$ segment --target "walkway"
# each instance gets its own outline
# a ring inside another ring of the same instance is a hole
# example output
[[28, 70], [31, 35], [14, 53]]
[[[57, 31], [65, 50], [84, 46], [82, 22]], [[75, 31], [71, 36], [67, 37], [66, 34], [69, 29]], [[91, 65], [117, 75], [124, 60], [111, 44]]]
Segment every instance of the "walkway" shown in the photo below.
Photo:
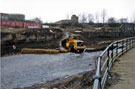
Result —
[[112, 85], [108, 88], [111, 89], [135, 89], [135, 48], [134, 48], [130, 50], [121, 57], [120, 56], [119, 61], [114, 63], [114, 66], [111, 70], [112, 73], [118, 73], [116, 74], [120, 75], [120, 79], [117, 84]]

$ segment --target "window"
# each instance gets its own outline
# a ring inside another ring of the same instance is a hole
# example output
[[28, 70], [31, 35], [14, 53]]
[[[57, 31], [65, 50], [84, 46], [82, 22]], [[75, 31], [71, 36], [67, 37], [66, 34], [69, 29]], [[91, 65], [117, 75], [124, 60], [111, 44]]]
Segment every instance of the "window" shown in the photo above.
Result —
[[84, 45], [83, 42], [77, 42], [77, 46], [83, 46]]

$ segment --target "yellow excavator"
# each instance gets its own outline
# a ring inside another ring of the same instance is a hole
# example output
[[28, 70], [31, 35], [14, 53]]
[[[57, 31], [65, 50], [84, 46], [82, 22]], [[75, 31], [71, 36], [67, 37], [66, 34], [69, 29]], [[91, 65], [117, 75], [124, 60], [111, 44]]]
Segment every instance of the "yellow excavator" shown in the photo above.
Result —
[[85, 45], [84, 47], [84, 43], [81, 39], [80, 41], [80, 36], [75, 34], [71, 34], [69, 37], [69, 39], [67, 39], [66, 43], [66, 47], [69, 51], [73, 52], [82, 53], [86, 47]]

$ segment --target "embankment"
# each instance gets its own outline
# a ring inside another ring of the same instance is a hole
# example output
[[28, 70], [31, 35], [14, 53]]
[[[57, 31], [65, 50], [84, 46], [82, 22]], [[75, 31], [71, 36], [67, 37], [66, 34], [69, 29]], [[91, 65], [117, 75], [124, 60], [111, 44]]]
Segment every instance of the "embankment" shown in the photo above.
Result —
[[1, 56], [7, 55], [16, 54], [20, 53], [22, 48], [43, 48], [48, 49], [46, 48], [55, 49], [59, 47], [59, 42], [62, 38], [63, 37], [63, 33], [62, 30], [58, 29], [25, 29], [15, 28], [17, 29], [9, 28], [4, 28], [3, 30], [2, 28], [1, 35]]

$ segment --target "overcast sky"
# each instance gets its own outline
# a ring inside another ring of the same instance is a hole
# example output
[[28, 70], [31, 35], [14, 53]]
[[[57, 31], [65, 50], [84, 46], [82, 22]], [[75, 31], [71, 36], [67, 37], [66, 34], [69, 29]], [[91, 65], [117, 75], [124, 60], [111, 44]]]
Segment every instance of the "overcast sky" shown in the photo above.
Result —
[[94, 15], [97, 13], [99, 13], [100, 14], [103, 9], [106, 9], [108, 17], [112, 17], [111, 16], [118, 18], [123, 18], [121, 17], [127, 18], [128, 16], [129, 20], [130, 20], [133, 14], [134, 12], [135, 14], [135, 0], [0, 0], [0, 14], [1, 12], [6, 13], [20, 13], [25, 14], [26, 18], [27, 19], [31, 19], [35, 17], [39, 17], [45, 22], [54, 22], [62, 19], [66, 19], [68, 13], [70, 17], [71, 14], [75, 14], [77, 15], [80, 13], [90, 13]]

